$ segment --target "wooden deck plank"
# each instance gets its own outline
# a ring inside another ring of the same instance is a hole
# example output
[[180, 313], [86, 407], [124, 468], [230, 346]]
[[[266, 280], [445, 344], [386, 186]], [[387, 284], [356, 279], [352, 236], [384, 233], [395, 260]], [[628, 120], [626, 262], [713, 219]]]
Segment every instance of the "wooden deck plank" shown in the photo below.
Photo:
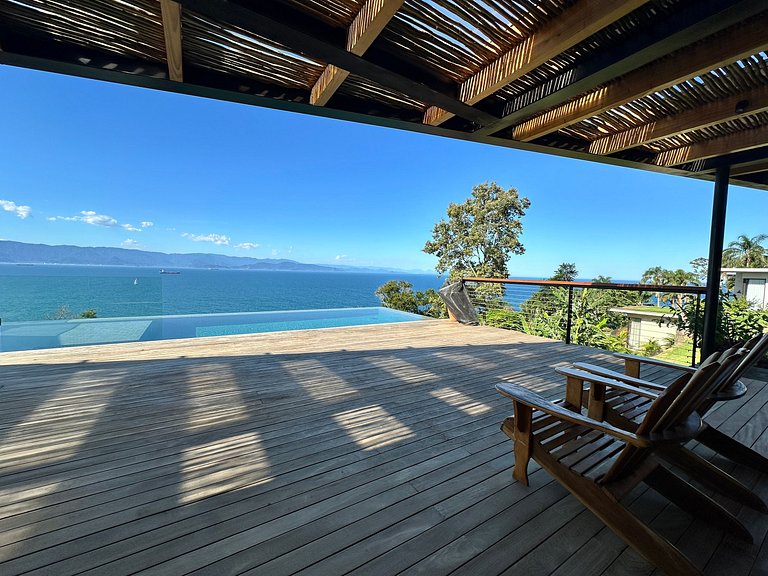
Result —
[[[609, 353], [486, 327], [467, 327], [441, 321], [88, 347], [0, 354], [0, 573], [4, 574], [269, 574], [526, 573], [534, 576], [649, 573], [649, 567], [533, 463], [530, 488], [511, 480], [512, 444], [497, 428], [512, 407], [492, 390], [496, 380], [514, 381], [553, 398], [562, 396], [563, 382], [553, 369], [579, 360], [622, 369]], [[753, 380], [745, 400], [720, 404], [708, 420], [762, 450], [768, 447], [768, 385]], [[649, 490], [629, 495], [630, 506], [686, 547], [700, 530], [695, 522]], [[760, 575], [766, 571], [768, 521], [738, 507], [733, 510], [755, 526], [757, 542], [742, 559], [739, 574]], [[703, 531], [714, 549], [705, 573], [716, 575], [739, 550], [717, 530]], [[675, 374], [653, 368], [642, 375], [667, 383]], [[768, 490], [766, 479], [756, 474], [747, 478], [760, 492]]]

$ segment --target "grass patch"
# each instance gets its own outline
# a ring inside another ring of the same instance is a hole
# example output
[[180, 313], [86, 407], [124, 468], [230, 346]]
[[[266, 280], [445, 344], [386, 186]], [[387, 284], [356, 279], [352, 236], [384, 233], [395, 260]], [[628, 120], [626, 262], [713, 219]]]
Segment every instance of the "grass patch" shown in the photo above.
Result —
[[[692, 341], [688, 340], [674, 345], [655, 356], [658, 359], [683, 365], [691, 366], [692, 348]], [[697, 355], [696, 362], [700, 362], [700, 350], [697, 349]]]
[[628, 310], [632, 310], [644, 312], [662, 313], [663, 314], [671, 315], [673, 310], [669, 307], [651, 306], [628, 306], [630, 307], [623, 307]]

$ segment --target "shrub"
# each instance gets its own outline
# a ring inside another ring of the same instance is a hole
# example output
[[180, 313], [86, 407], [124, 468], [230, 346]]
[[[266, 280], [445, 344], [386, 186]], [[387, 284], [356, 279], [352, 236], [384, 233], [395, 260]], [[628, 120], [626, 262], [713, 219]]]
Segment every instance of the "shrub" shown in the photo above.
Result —
[[[718, 350], [723, 350], [766, 330], [768, 326], [768, 309], [754, 308], [748, 300], [728, 292], [722, 292], [720, 296], [720, 305], [718, 309], [715, 342]], [[695, 334], [702, 335], [703, 329], [704, 311], [706, 307], [706, 300], [702, 301], [698, 316], [695, 309], [695, 299], [689, 299], [674, 309], [672, 321], [677, 324], [678, 328], [691, 337]]]

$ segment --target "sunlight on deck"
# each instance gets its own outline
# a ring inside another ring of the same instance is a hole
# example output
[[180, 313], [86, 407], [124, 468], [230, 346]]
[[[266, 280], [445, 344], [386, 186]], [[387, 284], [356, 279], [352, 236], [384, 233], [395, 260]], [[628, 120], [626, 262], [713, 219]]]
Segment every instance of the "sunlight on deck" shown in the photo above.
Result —
[[[46, 453], [55, 453], [56, 460], [62, 460], [74, 455], [86, 440], [92, 428], [100, 419], [103, 412], [109, 405], [109, 401], [115, 390], [113, 386], [104, 386], [87, 391], [89, 402], [87, 406], [70, 407], [82, 394], [63, 387], [44, 401], [27, 415], [24, 420], [16, 424], [6, 436], [0, 454], [13, 453], [16, 459], [38, 457]], [[70, 426], [72, 422], [77, 422], [77, 426]]]
[[445, 402], [449, 405], [460, 410], [469, 415], [474, 416], [482, 414], [491, 411], [492, 407], [487, 404], [475, 400], [463, 393], [450, 386], [429, 392], [434, 397]]
[[[512, 444], [498, 428], [512, 407], [492, 389], [495, 381], [512, 381], [556, 399], [565, 384], [553, 367], [577, 361], [620, 366], [608, 353], [502, 330], [427, 321], [418, 323], [305, 332], [289, 338], [279, 333], [185, 341], [1, 354], [0, 410], [6, 418], [0, 429], [0, 575], [49, 574], [56, 576], [154, 574], [347, 574], [386, 576], [401, 574], [531, 574], [553, 576], [567, 566], [578, 576], [646, 575], [653, 571], [540, 468], [532, 471], [530, 488], [512, 481]], [[738, 548], [717, 528], [707, 532], [706, 576], [762, 576], [768, 515], [757, 519], [760, 544]], [[768, 404], [768, 384], [751, 380], [750, 398], [716, 410], [711, 422], [747, 442], [768, 438], [764, 415]], [[638, 495], [638, 506], [664, 516], [664, 527], [688, 550], [703, 527], [650, 489]], [[764, 495], [766, 479], [745, 476]]]
[[[71, 405], [83, 395], [64, 386], [44, 401], [23, 420], [11, 428], [3, 443], [2, 455], [6, 456], [0, 464], [1, 473], [12, 475], [15, 468], [22, 475], [31, 462], [40, 461], [42, 466], [49, 466], [54, 463], [68, 460], [75, 456], [88, 440], [94, 428], [101, 420], [103, 412], [109, 405], [109, 400], [115, 390], [115, 386], [104, 386], [88, 391], [89, 406]], [[38, 480], [29, 483], [21, 490], [14, 482], [0, 490], [0, 501], [7, 506], [14, 506], [19, 511], [29, 510], [28, 499], [43, 498], [65, 487], [66, 482], [43, 475]], [[6, 546], [0, 546], [0, 562], [16, 556], [24, 546], [17, 544], [11, 544]], [[13, 531], [13, 537], [21, 541], [35, 534], [35, 524], [28, 524]], [[11, 459], [9, 464], [7, 457], [10, 453]]]
[[440, 375], [426, 369], [404, 359], [391, 356], [380, 358], [372, 358], [368, 359], [368, 363], [390, 374], [395, 377], [410, 380], [416, 380], [420, 383], [439, 379]]
[[[262, 446], [258, 432], [249, 432], [201, 445], [182, 451], [182, 480], [179, 492], [179, 502], [185, 504], [250, 485], [263, 483], [273, 479], [269, 474], [270, 467], [266, 452]], [[233, 458], [242, 455], [244, 463], [238, 465], [233, 459]]]
[[355, 442], [362, 450], [373, 450], [414, 437], [414, 432], [408, 427], [400, 422], [380, 406], [374, 405], [334, 414], [333, 418]]
[[318, 360], [313, 359], [297, 360], [292, 359], [291, 361], [282, 363], [282, 367], [288, 375], [295, 379], [312, 398], [319, 400], [337, 399], [338, 397], [356, 394], [356, 390], [347, 384], [345, 380]]
[[[203, 374], [190, 374], [185, 390], [187, 407], [187, 429], [199, 428], [202, 422], [210, 418], [211, 413], [215, 413], [219, 416], [216, 421], [216, 426], [225, 423], [233, 423], [246, 420], [250, 414], [243, 399], [234, 374], [229, 366], [222, 364], [216, 364], [213, 370], [209, 369]], [[215, 372], [215, 390], [211, 386], [211, 372]]]

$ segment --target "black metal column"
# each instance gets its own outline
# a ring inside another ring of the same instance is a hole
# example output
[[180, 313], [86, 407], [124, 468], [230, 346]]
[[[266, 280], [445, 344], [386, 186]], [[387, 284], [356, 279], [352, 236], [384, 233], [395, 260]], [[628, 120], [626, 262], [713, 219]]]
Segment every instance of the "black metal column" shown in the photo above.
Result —
[[702, 339], [702, 360], [711, 354], [716, 348], [715, 341], [720, 290], [720, 272], [722, 265], [722, 258], [730, 169], [729, 165], [717, 168], [714, 192], [709, 251], [706, 300]]

